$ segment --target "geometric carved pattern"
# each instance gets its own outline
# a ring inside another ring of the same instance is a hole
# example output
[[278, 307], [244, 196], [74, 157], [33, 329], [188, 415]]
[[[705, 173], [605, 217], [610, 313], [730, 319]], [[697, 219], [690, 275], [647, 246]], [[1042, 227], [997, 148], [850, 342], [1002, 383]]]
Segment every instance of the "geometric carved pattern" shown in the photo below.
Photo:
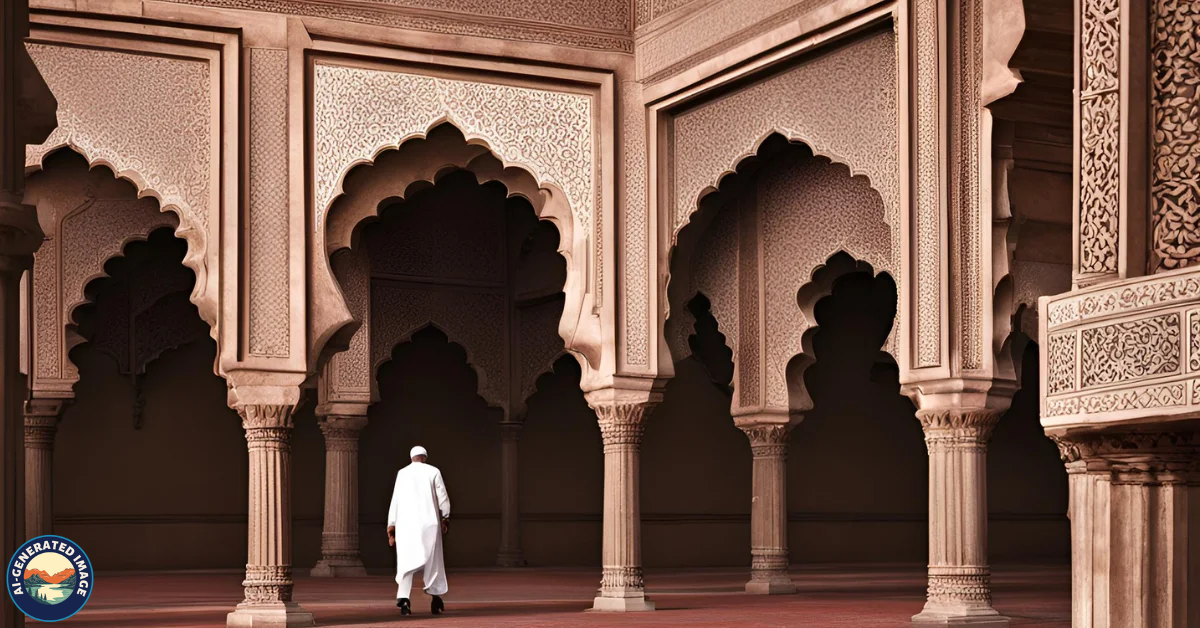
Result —
[[504, 293], [429, 289], [417, 289], [400, 286], [390, 281], [371, 281], [371, 324], [372, 374], [377, 373], [381, 364], [390, 359], [396, 346], [410, 340], [414, 333], [431, 324], [443, 332], [450, 342], [458, 344], [465, 350], [469, 363], [478, 375], [478, 394], [494, 407], [507, 409], [509, 405], [508, 333], [505, 322], [508, 299]]
[[449, 121], [470, 140], [482, 139], [503, 162], [529, 170], [541, 185], [553, 184], [561, 189], [575, 218], [575, 227], [586, 241], [593, 231], [592, 219], [600, 220], [596, 186], [602, 179], [597, 176], [593, 130], [593, 98], [588, 95], [478, 82], [472, 82], [394, 71], [369, 69], [319, 63], [314, 68], [314, 230], [323, 234], [325, 213], [339, 192], [343, 176], [356, 164], [373, 161], [381, 149], [394, 148], [410, 138], [423, 136], [440, 121]]
[[55, 45], [27, 44], [28, 51], [57, 99], [59, 125], [43, 145], [27, 147], [26, 167], [39, 165], [47, 152], [68, 144], [83, 154], [91, 163], [108, 163], [117, 175], [132, 180], [140, 191], [153, 191], [163, 209], [175, 207], [181, 212], [184, 225], [191, 223], [205, 234], [210, 212], [210, 168], [213, 137], [209, 64], [198, 61]]
[[1076, 336], [1075, 331], [1052, 335], [1048, 339], [1048, 349], [1047, 362], [1048, 366], [1047, 383], [1048, 394], [1055, 394], [1075, 390], [1075, 367], [1077, 362], [1076, 349]]
[[1196, 34], [1200, 24], [1200, 4], [1192, 0], [1154, 0], [1152, 71], [1154, 139], [1152, 159], [1152, 199], [1153, 243], [1157, 271], [1186, 266], [1200, 260], [1200, 39]]
[[1118, 0], [1083, 0], [1083, 15], [1080, 21], [1080, 37], [1081, 55], [1079, 109], [1080, 164], [1078, 270], [1079, 274], [1108, 274], [1116, 272], [1119, 231], [1119, 215], [1120, 107], [1119, 103], [1120, 15]]
[[1179, 312], [1086, 329], [1081, 332], [1081, 387], [1086, 388], [1123, 382], [1147, 376], [1168, 374], [1178, 372], [1181, 361], [1181, 324]]
[[290, 351], [289, 208], [288, 146], [287, 51], [250, 48], [249, 195], [249, 353], [258, 356], [287, 357]]

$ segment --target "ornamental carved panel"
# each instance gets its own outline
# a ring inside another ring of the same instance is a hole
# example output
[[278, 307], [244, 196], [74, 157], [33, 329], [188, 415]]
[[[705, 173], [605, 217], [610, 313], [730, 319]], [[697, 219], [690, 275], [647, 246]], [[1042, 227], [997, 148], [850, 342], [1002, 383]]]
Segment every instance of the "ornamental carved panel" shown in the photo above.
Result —
[[1120, 13], [1117, 0], [1083, 0], [1083, 15], [1080, 21], [1080, 60], [1081, 92], [1079, 97], [1080, 117], [1080, 165], [1078, 269], [1079, 274], [1110, 274], [1118, 272], [1119, 218], [1120, 107], [1119, 103]]
[[1153, 250], [1156, 270], [1167, 270], [1190, 265], [1200, 260], [1200, 42], [1195, 34], [1200, 20], [1200, 4], [1190, 0], [1156, 0], [1154, 4], [1153, 39], [1152, 107], [1154, 126], [1151, 197], [1153, 229]]
[[517, 309], [520, 339], [520, 398], [514, 401], [523, 405], [536, 390], [537, 379], [543, 374], [552, 371], [554, 362], [563, 354], [564, 344], [558, 333], [559, 322], [564, 304], [561, 300], [554, 300]]
[[1042, 402], [1042, 424], [1047, 427], [1089, 426], [1153, 416], [1159, 417], [1200, 413], [1200, 269], [1186, 269], [1168, 276], [1154, 275], [1099, 285], [1048, 298], [1045, 302], [1047, 313], [1040, 332], [1047, 346]]

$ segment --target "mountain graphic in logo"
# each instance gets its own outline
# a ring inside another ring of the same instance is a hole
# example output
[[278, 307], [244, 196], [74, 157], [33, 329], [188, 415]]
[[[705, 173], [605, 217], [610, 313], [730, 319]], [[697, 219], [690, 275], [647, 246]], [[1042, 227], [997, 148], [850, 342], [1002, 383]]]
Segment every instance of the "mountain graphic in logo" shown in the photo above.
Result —
[[81, 609], [90, 597], [94, 580], [90, 560], [78, 545], [66, 538], [53, 535], [46, 535], [32, 539], [19, 548], [10, 560], [7, 574], [9, 594], [17, 608], [30, 618], [45, 622], [56, 622], [70, 617]]
[[[75, 570], [67, 558], [61, 554], [53, 552], [44, 552], [36, 556], [24, 571], [23, 588], [34, 602], [46, 605], [56, 605], [66, 600], [75, 589], [78, 581]], [[55, 570], [52, 576], [45, 566]]]

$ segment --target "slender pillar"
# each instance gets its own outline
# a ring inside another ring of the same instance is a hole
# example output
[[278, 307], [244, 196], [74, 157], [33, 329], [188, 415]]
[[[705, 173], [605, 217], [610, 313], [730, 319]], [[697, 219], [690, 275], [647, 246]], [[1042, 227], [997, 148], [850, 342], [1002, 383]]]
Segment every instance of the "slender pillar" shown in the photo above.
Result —
[[1072, 628], [1115, 628], [1129, 626], [1164, 628], [1189, 628], [1200, 625], [1200, 548], [1189, 542], [1192, 531], [1200, 535], [1200, 439], [1192, 432], [1145, 432], [1139, 433], [1075, 434], [1070, 437], [1054, 436], [1069, 473], [1072, 550]]
[[751, 577], [745, 586], [746, 592], [756, 594], [794, 594], [797, 589], [788, 574], [786, 454], [791, 425], [785, 424], [739, 426], [749, 439], [753, 456], [751, 523]]
[[290, 439], [292, 427], [291, 405], [244, 405], [237, 408], [242, 418], [249, 450], [249, 493], [248, 558], [244, 583], [245, 599], [226, 619], [229, 627], [286, 626], [314, 626], [313, 616], [292, 600], [290, 484]]
[[326, 450], [324, 522], [322, 536], [322, 557], [311, 572], [312, 577], [363, 577], [367, 575], [361, 560], [359, 547], [358, 468], [358, 445], [360, 433], [368, 418], [362, 416], [340, 416], [334, 415], [319, 419], [319, 426], [324, 437]]
[[523, 554], [519, 513], [518, 446], [522, 422], [501, 422], [501, 489], [502, 493], [501, 510], [501, 542], [497, 562], [499, 567], [523, 567], [526, 563]]
[[52, 477], [54, 440], [64, 404], [63, 400], [32, 398], [25, 402], [24, 422], [26, 511], [25, 516], [26, 537], [31, 538], [52, 533], [53, 508], [52, 503]]
[[603, 572], [599, 595], [594, 599], [593, 611], [652, 611], [655, 605], [645, 597], [640, 545], [639, 460], [644, 421], [653, 404], [646, 402], [620, 402], [594, 403], [589, 395], [589, 400], [598, 417], [604, 448], [604, 501], [602, 555]]
[[945, 409], [939, 408], [916, 412], [924, 429], [929, 458], [929, 553], [927, 604], [921, 613], [913, 617], [913, 622], [923, 624], [1008, 626], [1008, 620], [991, 607], [990, 576], [987, 551], [986, 443], [1001, 414], [998, 410]]

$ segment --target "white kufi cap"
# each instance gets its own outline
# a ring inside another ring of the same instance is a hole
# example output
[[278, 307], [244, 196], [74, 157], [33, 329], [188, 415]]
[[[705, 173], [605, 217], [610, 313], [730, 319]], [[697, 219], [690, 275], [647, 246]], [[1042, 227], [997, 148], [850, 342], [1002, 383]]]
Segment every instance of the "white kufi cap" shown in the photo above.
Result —
[[419, 456], [423, 455], [428, 456], [427, 452], [424, 447], [418, 446], [414, 446], [410, 451], [410, 459]]

